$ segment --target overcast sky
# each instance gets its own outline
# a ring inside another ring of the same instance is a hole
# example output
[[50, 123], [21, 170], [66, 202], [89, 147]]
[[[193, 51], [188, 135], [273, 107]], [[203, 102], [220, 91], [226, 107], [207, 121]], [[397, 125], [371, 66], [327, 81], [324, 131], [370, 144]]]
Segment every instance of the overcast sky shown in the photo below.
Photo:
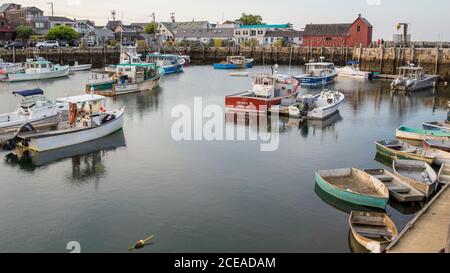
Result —
[[[114, 9], [117, 11], [117, 19], [123, 18], [124, 23], [149, 21], [151, 12], [156, 12], [157, 21], [170, 21], [170, 12], [175, 12], [177, 21], [206, 20], [213, 22], [238, 18], [243, 12], [261, 15], [266, 23], [293, 23], [296, 29], [301, 29], [308, 23], [352, 23], [360, 12], [374, 25], [374, 40], [378, 38], [391, 39], [397, 23], [402, 22], [410, 23], [410, 28], [414, 40], [450, 41], [450, 1], [446, 0], [279, 0], [275, 1], [271, 0], [165, 0], [59, 0], [20, 0], [15, 2], [26, 6], [34, 5], [43, 10], [49, 15], [51, 10], [48, 2], [54, 1], [55, 15], [65, 16], [72, 18], [94, 20], [98, 25], [103, 25], [111, 18], [110, 11]], [[0, 2], [14, 2], [14, 0], [8, 0]]]

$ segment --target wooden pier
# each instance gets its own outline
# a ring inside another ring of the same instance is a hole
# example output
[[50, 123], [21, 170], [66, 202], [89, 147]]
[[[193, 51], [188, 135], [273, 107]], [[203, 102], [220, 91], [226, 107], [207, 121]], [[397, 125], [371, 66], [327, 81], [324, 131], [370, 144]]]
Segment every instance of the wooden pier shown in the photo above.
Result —
[[394, 242], [386, 248], [386, 253], [433, 253], [448, 252], [450, 247], [449, 229], [450, 225], [450, 184], [442, 189], [439, 194], [409, 223]]

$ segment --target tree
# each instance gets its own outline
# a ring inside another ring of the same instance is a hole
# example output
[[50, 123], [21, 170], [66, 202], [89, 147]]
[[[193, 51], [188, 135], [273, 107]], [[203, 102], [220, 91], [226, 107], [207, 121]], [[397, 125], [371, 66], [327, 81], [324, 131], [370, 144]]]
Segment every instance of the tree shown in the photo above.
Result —
[[147, 34], [155, 34], [156, 32], [156, 28], [157, 28], [155, 23], [150, 23], [146, 25], [144, 29], [144, 32]]
[[28, 40], [31, 36], [33, 33], [33, 31], [31, 27], [25, 26], [18, 26], [16, 30], [16, 34], [17, 38], [25, 40]]
[[221, 39], [214, 39], [214, 47], [217, 48], [221, 48], [223, 45], [223, 40]]
[[241, 18], [236, 20], [241, 22], [245, 25], [258, 25], [263, 24], [262, 20], [263, 21], [261, 16], [259, 15], [254, 15], [250, 14], [242, 13]]
[[273, 46], [279, 48], [287, 46], [287, 44], [285, 40], [283, 39], [279, 39], [273, 43]]
[[79, 33], [73, 28], [69, 26], [64, 25], [60, 25], [54, 27], [49, 30], [46, 36], [47, 39], [52, 40], [62, 40], [71, 41], [75, 40], [79, 38]]

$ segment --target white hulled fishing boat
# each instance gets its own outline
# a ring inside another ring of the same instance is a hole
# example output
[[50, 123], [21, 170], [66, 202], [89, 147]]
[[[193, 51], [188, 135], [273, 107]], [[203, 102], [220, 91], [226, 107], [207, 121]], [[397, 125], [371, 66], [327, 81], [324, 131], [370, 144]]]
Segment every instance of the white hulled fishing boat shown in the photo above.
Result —
[[39, 80], [55, 78], [64, 77], [69, 75], [69, 66], [64, 66], [56, 65], [42, 58], [36, 59], [28, 59], [26, 63], [24, 63], [24, 67], [19, 71], [15, 73], [9, 73], [6, 81], [13, 82], [22, 81]]
[[56, 101], [69, 104], [69, 121], [59, 123], [56, 127], [41, 131], [35, 130], [28, 132], [20, 133], [16, 136], [17, 142], [19, 147], [33, 151], [40, 152], [58, 149], [95, 140], [111, 134], [123, 128], [125, 108], [117, 110], [109, 111], [105, 110], [105, 97], [98, 95], [91, 95], [87, 94], [78, 96], [59, 99]]
[[423, 89], [435, 87], [438, 77], [437, 75], [433, 75], [425, 74], [423, 68], [414, 66], [414, 63], [409, 66], [399, 67], [399, 74], [397, 78], [391, 83], [391, 89], [398, 91], [415, 91]]

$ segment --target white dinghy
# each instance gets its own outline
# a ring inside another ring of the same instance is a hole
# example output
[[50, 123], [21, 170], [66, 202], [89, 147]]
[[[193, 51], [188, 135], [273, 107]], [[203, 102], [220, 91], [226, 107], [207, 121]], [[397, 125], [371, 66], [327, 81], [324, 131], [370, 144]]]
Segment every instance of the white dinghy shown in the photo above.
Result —
[[73, 72], [84, 71], [93, 69], [92, 68], [92, 64], [80, 64], [76, 61], [74, 65], [72, 66], [70, 66], [70, 71]]
[[105, 101], [105, 97], [98, 95], [82, 95], [78, 96], [58, 99], [57, 102], [67, 103], [69, 106], [69, 121], [60, 123], [56, 127], [49, 130], [41, 131], [35, 131], [17, 134], [18, 144], [19, 147], [38, 152], [48, 151], [83, 143], [98, 139], [104, 137], [122, 129], [124, 120], [124, 108], [112, 111], [106, 111], [104, 105]]

